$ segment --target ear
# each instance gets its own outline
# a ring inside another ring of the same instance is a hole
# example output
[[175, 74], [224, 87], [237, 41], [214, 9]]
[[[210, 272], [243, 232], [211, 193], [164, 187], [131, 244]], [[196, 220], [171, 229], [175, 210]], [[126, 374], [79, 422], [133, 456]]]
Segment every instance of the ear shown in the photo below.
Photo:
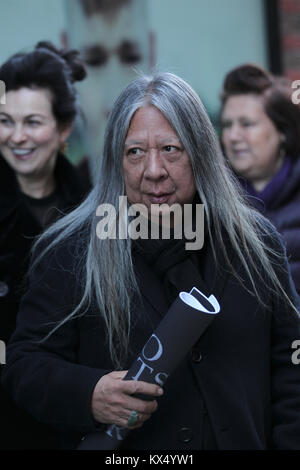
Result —
[[60, 142], [63, 143], [66, 141], [70, 134], [72, 130], [72, 123], [68, 123], [70, 124], [66, 124], [60, 131]]

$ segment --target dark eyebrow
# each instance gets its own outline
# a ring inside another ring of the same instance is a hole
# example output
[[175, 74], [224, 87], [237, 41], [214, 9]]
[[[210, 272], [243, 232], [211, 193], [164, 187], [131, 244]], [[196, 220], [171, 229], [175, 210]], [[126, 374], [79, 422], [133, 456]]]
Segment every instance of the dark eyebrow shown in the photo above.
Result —
[[177, 142], [181, 143], [180, 139], [176, 136], [171, 136], [161, 140], [160, 143], [162, 144], [166, 143], [170, 143], [174, 142], [175, 143], [179, 143]]
[[[37, 113], [32, 113], [34, 114], [27, 115], [26, 114], [25, 119], [28, 119], [33, 117], [37, 117], [44, 118], [45, 116], [41, 114]], [[0, 114], [2, 114], [10, 118], [12, 118], [12, 116], [10, 114], [3, 111], [0, 111]]]
[[135, 145], [143, 145], [144, 143], [144, 141], [134, 140], [133, 139], [131, 140], [126, 141], [124, 147], [127, 148], [130, 146]]
[[41, 114], [37, 113], [35, 113], [25, 116], [26, 119], [36, 117], [44, 118], [45, 116]]

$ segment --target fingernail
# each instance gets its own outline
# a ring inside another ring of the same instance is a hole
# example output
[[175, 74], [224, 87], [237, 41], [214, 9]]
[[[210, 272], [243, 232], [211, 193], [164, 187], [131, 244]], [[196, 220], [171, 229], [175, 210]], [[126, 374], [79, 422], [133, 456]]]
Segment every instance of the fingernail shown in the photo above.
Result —
[[162, 395], [163, 393], [163, 389], [161, 388], [159, 388], [157, 392], [158, 395]]

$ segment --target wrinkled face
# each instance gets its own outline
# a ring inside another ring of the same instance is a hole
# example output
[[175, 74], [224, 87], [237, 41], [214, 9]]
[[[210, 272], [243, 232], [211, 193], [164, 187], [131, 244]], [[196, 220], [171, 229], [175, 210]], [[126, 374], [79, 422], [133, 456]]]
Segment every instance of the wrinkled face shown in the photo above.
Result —
[[6, 93], [6, 104], [0, 105], [0, 151], [3, 157], [10, 166], [16, 173], [18, 177], [31, 177], [35, 178], [44, 175], [53, 170], [57, 153], [62, 142], [64, 142], [69, 133], [69, 128], [62, 131], [59, 130], [52, 111], [51, 92], [46, 89], [36, 89], [22, 88], [15, 91], [10, 91]]
[[147, 73], [149, 61], [147, 17], [144, 11], [146, 3], [136, 0], [125, 7], [118, 9], [111, 17], [97, 12], [89, 16], [85, 15], [79, 3], [72, 0], [69, 4], [68, 17], [68, 29], [67, 33], [69, 46], [79, 50], [87, 68], [87, 77], [77, 85], [79, 93], [80, 104], [86, 119], [86, 127], [85, 136], [89, 154], [98, 156], [102, 147], [104, 131], [108, 115], [114, 102], [126, 86], [137, 77], [137, 70]]
[[149, 211], [152, 204], [166, 204], [171, 205], [177, 202], [181, 205], [192, 202], [196, 191], [194, 178], [189, 158], [178, 137], [174, 130], [160, 111], [155, 106], [146, 106], [137, 110], [132, 119], [125, 142], [123, 161], [123, 171], [127, 196], [130, 203], [143, 203]]
[[282, 164], [282, 157], [280, 157], [280, 148], [282, 136], [265, 112], [261, 97], [253, 94], [247, 94], [233, 96], [227, 99], [222, 115], [222, 140], [226, 154], [234, 170], [251, 181], [271, 179]]

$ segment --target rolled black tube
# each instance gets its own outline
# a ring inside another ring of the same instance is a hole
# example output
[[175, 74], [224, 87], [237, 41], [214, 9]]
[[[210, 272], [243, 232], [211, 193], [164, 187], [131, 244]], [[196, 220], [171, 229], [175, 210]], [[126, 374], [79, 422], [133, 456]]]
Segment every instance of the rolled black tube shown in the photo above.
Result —
[[[196, 343], [221, 309], [216, 298], [212, 295], [208, 298], [196, 288], [192, 288], [191, 293], [181, 292], [172, 305], [155, 331], [148, 340], [123, 380], [138, 380], [163, 385], [171, 374], [184, 358], [192, 346]], [[104, 431], [92, 433], [85, 436], [79, 445], [78, 450], [109, 450], [118, 449], [130, 431], [130, 429], [109, 424]], [[154, 398], [144, 396], [138, 395], [147, 401]]]

